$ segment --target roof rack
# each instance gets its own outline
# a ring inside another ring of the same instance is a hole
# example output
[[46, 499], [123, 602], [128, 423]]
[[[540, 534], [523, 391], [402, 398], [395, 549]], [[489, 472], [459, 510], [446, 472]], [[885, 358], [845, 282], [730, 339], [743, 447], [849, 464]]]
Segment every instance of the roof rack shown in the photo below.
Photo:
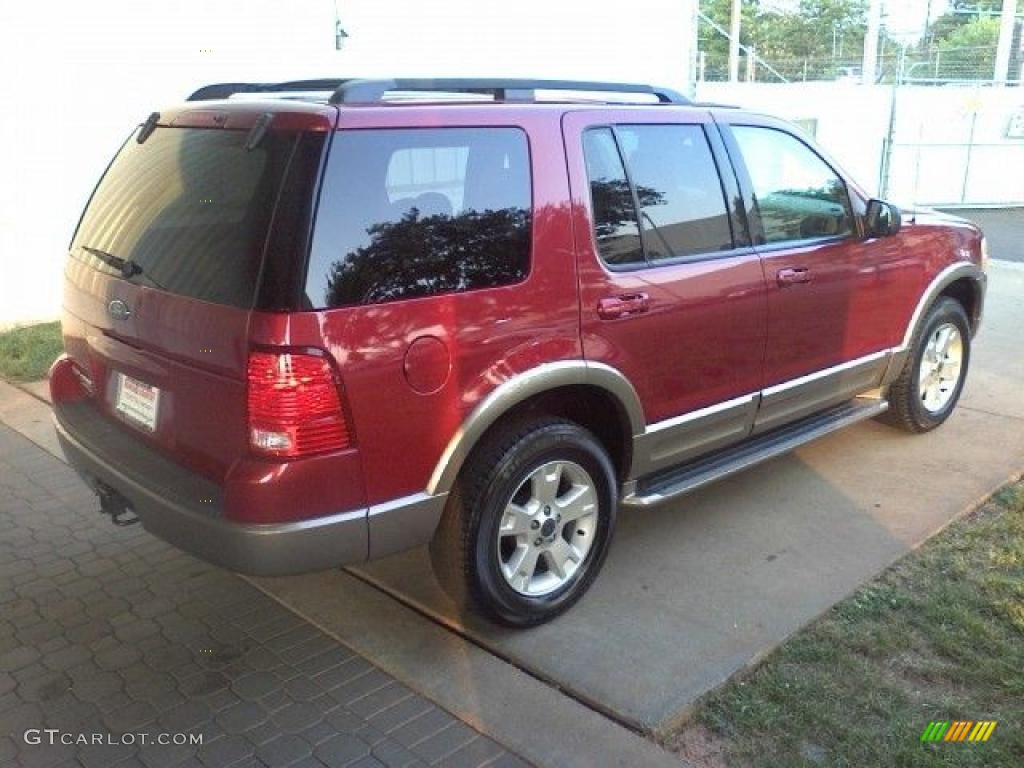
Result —
[[280, 82], [281, 83], [217, 83], [204, 86], [198, 89], [188, 97], [187, 101], [199, 101], [221, 99], [225, 99], [237, 93], [275, 93], [298, 92], [334, 92], [348, 81], [344, 79], [316, 79]]
[[330, 103], [338, 104], [382, 102], [388, 92], [420, 92], [489, 94], [499, 100], [515, 100], [534, 101], [538, 90], [598, 92], [633, 94], [649, 94], [655, 96], [659, 103], [690, 104], [690, 100], [671, 89], [642, 84], [578, 81], [488, 78], [454, 78], [424, 79], [415, 78], [411, 79], [360, 79], [346, 80], [337, 87], [330, 99]]
[[490, 95], [497, 100], [534, 101], [538, 90], [618, 93], [654, 96], [660, 104], [691, 104], [690, 100], [672, 89], [641, 84], [582, 81], [487, 78], [451, 78], [429, 79], [414, 78], [410, 79], [317, 79], [269, 83], [220, 83], [203, 86], [189, 96], [188, 101], [224, 99], [238, 93], [289, 93], [330, 92], [329, 104], [382, 103], [387, 94], [394, 92], [455, 93]]

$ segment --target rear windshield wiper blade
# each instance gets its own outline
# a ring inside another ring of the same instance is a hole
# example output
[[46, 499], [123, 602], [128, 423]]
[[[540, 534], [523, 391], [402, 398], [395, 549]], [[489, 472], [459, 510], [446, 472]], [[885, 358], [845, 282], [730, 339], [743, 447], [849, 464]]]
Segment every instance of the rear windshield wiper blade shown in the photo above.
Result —
[[87, 246], [80, 246], [83, 250], [98, 258], [106, 264], [118, 270], [124, 279], [129, 279], [134, 276], [142, 273], [142, 268], [137, 264], [114, 255], [100, 249]]

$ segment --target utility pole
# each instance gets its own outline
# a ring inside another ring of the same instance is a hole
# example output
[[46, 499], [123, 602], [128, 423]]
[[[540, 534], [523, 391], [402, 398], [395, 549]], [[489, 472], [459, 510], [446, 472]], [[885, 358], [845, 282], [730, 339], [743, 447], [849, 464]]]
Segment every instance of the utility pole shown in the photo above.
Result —
[[742, 0], [732, 0], [732, 5], [729, 40], [729, 80], [734, 83], [739, 81], [740, 30], [741, 24], [741, 20]]
[[868, 12], [866, 35], [864, 41], [862, 68], [862, 82], [867, 85], [874, 85], [876, 78], [878, 51], [878, 43], [881, 24], [882, 0], [870, 0]]
[[1003, 0], [1000, 21], [1000, 29], [995, 60], [994, 75], [995, 83], [1006, 84], [1008, 77], [1008, 73], [1016, 11], [1016, 0]]

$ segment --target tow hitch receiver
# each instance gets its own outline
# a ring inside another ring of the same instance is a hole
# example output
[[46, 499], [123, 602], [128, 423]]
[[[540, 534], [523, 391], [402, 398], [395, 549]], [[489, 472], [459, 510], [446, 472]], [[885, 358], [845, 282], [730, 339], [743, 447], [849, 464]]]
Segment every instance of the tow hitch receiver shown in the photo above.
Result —
[[118, 526], [127, 526], [139, 522], [138, 518], [127, 499], [115, 490], [102, 483], [96, 482], [96, 490], [100, 503], [100, 512], [110, 517], [112, 522]]

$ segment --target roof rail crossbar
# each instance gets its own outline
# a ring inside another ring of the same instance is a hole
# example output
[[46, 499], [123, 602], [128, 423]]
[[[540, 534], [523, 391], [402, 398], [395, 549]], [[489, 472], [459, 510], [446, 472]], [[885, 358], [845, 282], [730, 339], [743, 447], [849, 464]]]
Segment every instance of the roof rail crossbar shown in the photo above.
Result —
[[634, 94], [649, 94], [655, 96], [659, 103], [690, 104], [690, 100], [671, 89], [642, 84], [577, 81], [488, 78], [451, 78], [429, 79], [409, 79], [354, 79], [341, 82], [329, 100], [334, 104], [361, 103], [377, 103], [383, 101], [386, 93], [399, 91], [414, 92], [489, 94], [500, 100], [534, 100], [536, 90], [599, 92]]
[[188, 97], [187, 101], [199, 101], [219, 99], [225, 99], [236, 93], [272, 93], [295, 92], [334, 92], [348, 81], [344, 79], [331, 78], [333, 79], [316, 79], [280, 82], [281, 83], [217, 83], [206, 85], [198, 89]]

